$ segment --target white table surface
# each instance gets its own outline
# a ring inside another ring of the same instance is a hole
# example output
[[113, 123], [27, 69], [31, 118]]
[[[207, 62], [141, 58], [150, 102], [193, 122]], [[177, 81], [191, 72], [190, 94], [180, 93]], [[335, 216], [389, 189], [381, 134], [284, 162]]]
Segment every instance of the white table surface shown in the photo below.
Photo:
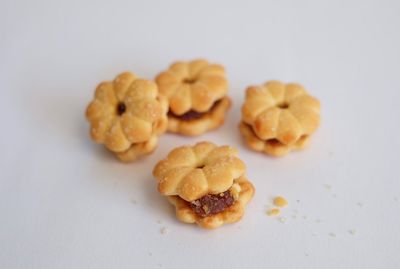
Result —
[[[398, 1], [248, 1], [239, 5], [229, 1], [158, 1], [30, 1], [2, 0], [0, 4], [0, 119], [0, 268], [400, 268], [400, 175], [399, 170], [400, 138], [400, 5]], [[151, 79], [175, 60], [187, 60], [199, 57], [223, 64], [227, 69], [233, 106], [223, 127], [200, 137], [188, 138], [168, 134], [161, 137], [158, 149], [150, 156], [132, 164], [121, 164], [100, 146], [90, 142], [84, 111], [98, 82], [112, 78], [120, 72], [130, 70], [145, 78]], [[241, 222], [210, 231], [177, 222], [171, 205], [157, 193], [151, 171], [156, 162], [176, 146], [194, 143], [201, 140], [236, 146], [248, 167], [248, 175], [256, 187], [256, 193]], [[322, 101], [322, 124], [308, 149], [277, 159], [250, 151], [244, 145], [237, 128], [245, 87], [251, 84], [258, 84], [271, 79], [299, 82]], [[289, 200], [289, 206], [283, 210], [284, 224], [264, 213], [275, 195], [282, 195]], [[159, 232], [165, 226], [167, 233]]]

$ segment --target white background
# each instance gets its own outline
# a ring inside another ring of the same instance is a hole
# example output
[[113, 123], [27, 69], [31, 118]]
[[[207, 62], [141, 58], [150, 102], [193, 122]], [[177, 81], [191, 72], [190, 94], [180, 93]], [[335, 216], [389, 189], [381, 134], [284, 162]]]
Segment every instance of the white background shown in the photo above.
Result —
[[[0, 5], [0, 148], [0, 268], [400, 268], [400, 178], [399, 174], [400, 92], [400, 5], [398, 1], [246, 1], [240, 5], [229, 1], [43, 1], [1, 0]], [[200, 137], [188, 138], [168, 134], [161, 137], [158, 149], [150, 156], [132, 164], [122, 164], [100, 146], [90, 142], [84, 111], [92, 97], [95, 86], [102, 80], [110, 80], [121, 71], [130, 70], [150, 80], [175, 60], [186, 60], [202, 57], [226, 66], [234, 104], [223, 127]], [[241, 222], [210, 231], [179, 223], [174, 216], [174, 209], [156, 191], [156, 183], [151, 174], [152, 167], [173, 148], [183, 144], [192, 144], [201, 139], [236, 146], [248, 167], [248, 175], [256, 187], [256, 193]], [[250, 151], [244, 145], [237, 129], [244, 90], [248, 85], [262, 83], [271, 79], [300, 82], [322, 102], [322, 124], [308, 149], [277, 159]], [[289, 200], [289, 206], [282, 211], [285, 224], [264, 214], [275, 195], [282, 195]], [[159, 233], [164, 226], [167, 234]]]

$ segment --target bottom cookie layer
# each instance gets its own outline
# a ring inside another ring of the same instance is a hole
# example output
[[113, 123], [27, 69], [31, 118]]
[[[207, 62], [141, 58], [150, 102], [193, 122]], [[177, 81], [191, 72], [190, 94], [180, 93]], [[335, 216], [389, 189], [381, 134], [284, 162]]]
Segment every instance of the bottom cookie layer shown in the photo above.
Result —
[[119, 160], [123, 161], [124, 162], [129, 162], [134, 160], [140, 157], [141, 156], [149, 154], [154, 151], [157, 146], [158, 137], [157, 135], [153, 135], [148, 141], [141, 143], [133, 144], [128, 150], [121, 152], [115, 152], [115, 154]]
[[179, 220], [185, 223], [196, 223], [203, 228], [212, 229], [216, 228], [224, 224], [229, 223], [233, 223], [239, 221], [242, 217], [244, 213], [246, 204], [250, 201], [254, 194], [255, 190], [253, 186], [245, 177], [242, 177], [234, 181], [239, 184], [241, 189], [237, 199], [232, 205], [221, 212], [216, 214], [205, 217], [202, 217], [195, 213], [189, 203], [178, 196], [167, 196], [168, 200], [175, 206], [176, 211], [176, 215]]
[[252, 127], [242, 121], [239, 126], [240, 131], [244, 137], [247, 144], [250, 148], [256, 151], [264, 152], [273, 156], [283, 156], [287, 154], [293, 150], [297, 150], [305, 148], [309, 144], [310, 136], [306, 135], [301, 136], [294, 144], [288, 145], [282, 143], [276, 139], [262, 140], [256, 135], [252, 129]]

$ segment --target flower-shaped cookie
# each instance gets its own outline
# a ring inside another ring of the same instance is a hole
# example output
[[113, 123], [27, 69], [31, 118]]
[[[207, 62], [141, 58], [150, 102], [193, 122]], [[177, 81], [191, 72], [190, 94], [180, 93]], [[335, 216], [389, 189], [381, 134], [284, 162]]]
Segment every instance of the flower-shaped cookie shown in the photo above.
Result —
[[245, 178], [245, 165], [237, 156], [236, 150], [228, 146], [224, 146], [218, 147], [212, 143], [208, 142], [201, 142], [192, 147], [186, 146], [180, 147], [175, 149], [169, 153], [166, 159], [160, 161], [153, 170], [153, 175], [158, 179], [158, 191], [162, 194], [167, 196], [169, 201], [176, 207], [176, 213], [179, 220], [188, 223], [196, 223], [205, 228], [216, 228], [226, 223], [230, 223], [238, 221], [244, 213], [244, 207], [251, 199], [254, 193], [254, 188], [250, 182]]
[[246, 100], [242, 107], [242, 121], [240, 125], [240, 129], [250, 147], [256, 150], [265, 152], [275, 156], [281, 156], [286, 154], [293, 149], [299, 149], [305, 147], [309, 140], [309, 136], [318, 128], [320, 120], [320, 104], [317, 99], [309, 95], [301, 85], [292, 83], [287, 85], [277, 81], [271, 81], [259, 86], [255, 86], [249, 87], [246, 91]]
[[164, 71], [156, 77], [156, 82], [159, 88], [161, 94], [167, 97], [169, 101], [169, 119], [168, 130], [174, 132], [192, 136], [201, 134], [207, 131], [218, 127], [223, 124], [226, 112], [230, 106], [230, 100], [226, 95], [228, 89], [228, 85], [223, 67], [216, 64], [210, 64], [205, 60], [195, 60], [188, 62], [177, 62], [171, 65], [168, 70]]
[[157, 136], [166, 131], [167, 123], [167, 116], [168, 104], [165, 98], [158, 95], [157, 85], [153, 82], [139, 78], [130, 72], [126, 72], [119, 75], [112, 81], [100, 83], [96, 89], [94, 99], [88, 106], [86, 112], [86, 116], [91, 125], [90, 133], [93, 140], [98, 143], [104, 144], [110, 151], [114, 152], [119, 159], [123, 161], [131, 161], [142, 155], [147, 154], [153, 151], [157, 144]]

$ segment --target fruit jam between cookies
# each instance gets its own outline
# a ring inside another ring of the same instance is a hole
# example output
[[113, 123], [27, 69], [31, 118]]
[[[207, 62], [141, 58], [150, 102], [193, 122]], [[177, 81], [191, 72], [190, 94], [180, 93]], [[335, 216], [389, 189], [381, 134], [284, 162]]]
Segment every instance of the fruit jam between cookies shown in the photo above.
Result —
[[205, 217], [219, 213], [223, 211], [227, 208], [231, 206], [235, 201], [234, 197], [232, 195], [229, 190], [222, 193], [214, 195], [210, 194], [204, 196], [199, 199], [194, 201], [190, 203], [192, 209], [198, 216]]

